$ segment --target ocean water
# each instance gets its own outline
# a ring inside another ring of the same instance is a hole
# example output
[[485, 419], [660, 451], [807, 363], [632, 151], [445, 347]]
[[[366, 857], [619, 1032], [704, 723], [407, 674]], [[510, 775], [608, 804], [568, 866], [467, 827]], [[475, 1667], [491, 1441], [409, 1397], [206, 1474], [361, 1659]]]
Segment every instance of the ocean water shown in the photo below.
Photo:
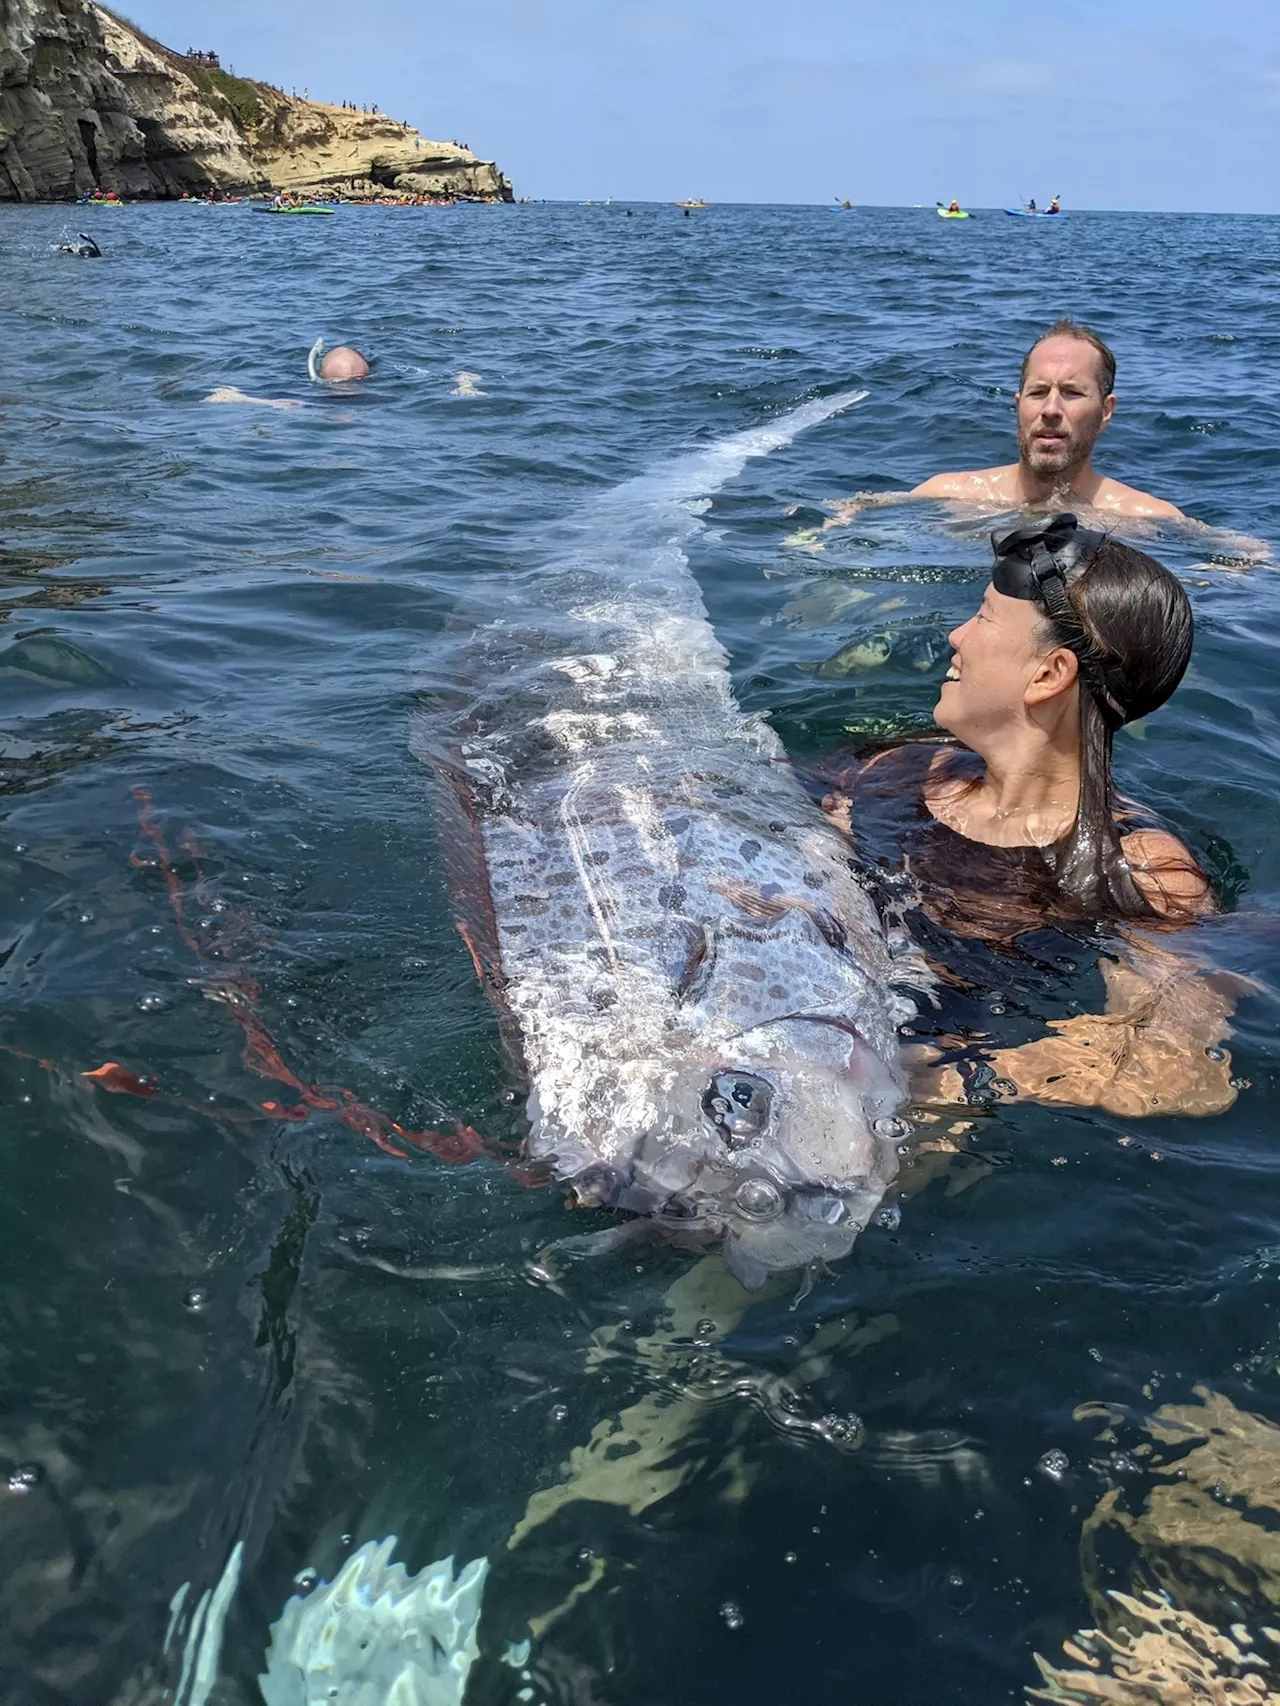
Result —
[[[712, 500], [691, 559], [744, 706], [768, 713], [797, 761], [928, 718], [951, 627], [975, 605], [985, 574], [984, 524], [927, 506], [869, 511], [811, 552], [786, 543], [833, 498], [1008, 458], [1018, 355], [1040, 327], [1065, 312], [1096, 326], [1119, 353], [1118, 408], [1098, 461], [1213, 526], [1280, 544], [1280, 223], [1260, 218], [1077, 215], [1057, 229], [990, 216], [951, 226], [924, 210], [710, 209], [608, 206], [379, 210], [266, 224], [248, 208], [5, 209], [0, 215], [0, 1153], [0, 1697], [38, 1706], [172, 1700], [177, 1665], [162, 1649], [174, 1590], [211, 1586], [237, 1538], [246, 1550], [214, 1701], [251, 1702], [270, 1623], [305, 1570], [328, 1576], [355, 1543], [394, 1532], [412, 1569], [447, 1554], [492, 1560], [472, 1701], [614, 1706], [792, 1699], [832, 1706], [977, 1706], [1018, 1699], [1065, 1637], [1105, 1615], [1104, 1590], [1155, 1581], [1217, 1621], [1263, 1621], [1280, 1594], [1274, 1495], [1236, 1496], [1230, 1463], [1193, 1513], [1207, 1536], [1195, 1571], [1147, 1531], [1096, 1514], [1150, 1509], [1182, 1448], [1150, 1427], [1160, 1405], [1195, 1406], [1197, 1388], [1280, 1424], [1275, 984], [1280, 973], [1280, 683], [1275, 569], [1245, 563], [1219, 535], [1165, 535], [1150, 546], [1185, 578], [1199, 623], [1195, 663], [1172, 705], [1117, 744], [1121, 784], [1166, 814], [1215, 873], [1225, 911], [1195, 931], [1204, 961], [1251, 979], [1230, 1042], [1240, 1098], [1221, 1118], [1137, 1120], [1012, 1105], [979, 1122], [969, 1155], [906, 1171], [902, 1200], [837, 1269], [750, 1298], [680, 1251], [570, 1265], [548, 1285], [530, 1261], [552, 1239], [598, 1224], [493, 1156], [523, 1129], [495, 1022], [454, 928], [409, 723], [470, 582], [531, 560], [553, 524], [633, 475], [819, 395], [865, 386], [868, 400], [749, 468]], [[356, 396], [318, 395], [304, 369], [318, 335], [371, 351], [375, 374]], [[1021, 971], [1017, 988], [982, 992], [1036, 1035], [1039, 992]], [[102, 262], [59, 260], [49, 246], [81, 226], [103, 242]], [[203, 404], [218, 385], [305, 405], [293, 410]], [[527, 1677], [499, 1660], [534, 1625]]]

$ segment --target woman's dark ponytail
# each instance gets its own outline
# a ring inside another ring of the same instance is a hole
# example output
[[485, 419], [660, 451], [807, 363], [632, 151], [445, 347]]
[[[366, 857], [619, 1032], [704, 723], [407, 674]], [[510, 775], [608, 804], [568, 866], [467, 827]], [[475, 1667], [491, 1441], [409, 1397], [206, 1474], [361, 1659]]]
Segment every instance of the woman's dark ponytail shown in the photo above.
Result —
[[1048, 642], [1073, 650], [1079, 662], [1080, 788], [1076, 818], [1057, 860], [1059, 889], [1087, 916], [1152, 917], [1158, 915], [1137, 886], [1122, 851], [1112, 776], [1112, 752], [1115, 729], [1152, 712], [1172, 694], [1190, 661], [1194, 621], [1184, 589], [1174, 576], [1154, 559], [1108, 537], [1066, 589], [1068, 608], [1044, 617]]

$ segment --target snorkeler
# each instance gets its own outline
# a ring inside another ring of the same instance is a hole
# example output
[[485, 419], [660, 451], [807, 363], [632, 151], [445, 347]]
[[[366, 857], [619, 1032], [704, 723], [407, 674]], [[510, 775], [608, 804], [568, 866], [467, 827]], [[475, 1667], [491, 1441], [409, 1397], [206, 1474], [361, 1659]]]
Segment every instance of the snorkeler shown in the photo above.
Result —
[[1089, 329], [1064, 318], [1048, 328], [1024, 355], [1018, 392], [1015, 398], [1018, 462], [997, 467], [936, 475], [907, 492], [866, 494], [838, 504], [825, 526], [843, 525], [864, 509], [900, 502], [907, 498], [958, 500], [995, 509], [1061, 509], [1073, 504], [1119, 516], [1187, 520], [1173, 504], [1095, 472], [1090, 459], [1097, 439], [1113, 415], [1116, 360], [1104, 342]]
[[[1115, 730], [1156, 710], [1173, 693], [1189, 662], [1193, 637], [1192, 611], [1180, 582], [1154, 559], [1063, 516], [996, 536], [992, 579], [977, 613], [949, 635], [953, 656], [933, 716], [953, 740], [901, 743], [846, 772], [824, 806], [875, 867], [906, 869], [930, 956], [946, 965], [943, 1034], [928, 1051], [913, 1093], [923, 1100], [988, 1102], [1013, 1094], [1048, 1103], [1094, 1106], [1125, 1116], [1219, 1113], [1235, 1100], [1229, 1058], [1219, 1044], [1229, 1031], [1232, 979], [1200, 976], [1172, 947], [1172, 929], [1214, 910], [1208, 882], [1189, 848], [1151, 816], [1116, 794], [1111, 774]], [[989, 1010], [967, 991], [1006, 987], [1059, 953], [1045, 944], [1049, 930], [1089, 976], [1099, 958], [1098, 923], [1113, 926], [1099, 964], [1108, 999], [1101, 1015], [1066, 1008], [1036, 1040], [995, 1047]], [[1020, 954], [1018, 937], [1037, 931], [1035, 955]]]
[[66, 242], [56, 245], [55, 253], [81, 258], [102, 258], [102, 251], [94, 239], [86, 233], [78, 233], [76, 243]]
[[367, 359], [351, 346], [340, 345], [324, 352], [324, 338], [317, 338], [308, 355], [308, 373], [313, 382], [330, 383], [363, 379], [368, 376], [370, 369]]
[[[366, 358], [350, 346], [341, 345], [324, 352], [324, 338], [318, 338], [309, 351], [307, 365], [309, 376], [314, 383], [333, 384], [363, 379], [369, 375], [370, 367]], [[207, 394], [203, 400], [208, 403], [252, 405], [282, 409], [293, 409], [305, 406], [296, 399], [266, 398], [247, 394], [233, 386], [222, 386]]]

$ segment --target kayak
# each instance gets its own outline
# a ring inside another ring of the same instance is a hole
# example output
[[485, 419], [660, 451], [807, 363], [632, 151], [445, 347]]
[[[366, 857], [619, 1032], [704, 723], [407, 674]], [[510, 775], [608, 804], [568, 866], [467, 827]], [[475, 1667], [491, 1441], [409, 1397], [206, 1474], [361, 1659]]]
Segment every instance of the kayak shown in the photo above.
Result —
[[94, 207], [119, 207], [125, 205], [120, 199], [89, 198], [77, 204]]
[[826, 210], [833, 214], [854, 214], [857, 210], [851, 207], [847, 208], [843, 207], [831, 207]]
[[940, 207], [936, 209], [938, 216], [947, 219], [966, 219], [970, 218], [970, 213], [963, 210], [958, 210], [954, 211]]
[[332, 216], [335, 211], [333, 208], [310, 205], [301, 205], [297, 206], [256, 206], [255, 211], [259, 213], [277, 215], [317, 215]]
[[1058, 221], [1065, 220], [1069, 215], [1065, 212], [1051, 213], [1046, 210], [1032, 210], [1024, 208], [1018, 208], [1006, 207], [1004, 210], [1007, 215], [1014, 217]]

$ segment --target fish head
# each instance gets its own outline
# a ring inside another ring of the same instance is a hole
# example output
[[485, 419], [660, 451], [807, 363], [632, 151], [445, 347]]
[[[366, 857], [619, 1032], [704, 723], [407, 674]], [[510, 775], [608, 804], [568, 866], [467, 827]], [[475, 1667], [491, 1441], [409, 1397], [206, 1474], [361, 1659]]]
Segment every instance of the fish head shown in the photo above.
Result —
[[[668, 1020], [663, 1045], [615, 1076], [632, 1087], [626, 1116], [615, 1123], [610, 1165], [589, 1167], [575, 1183], [580, 1198], [647, 1214], [682, 1242], [723, 1241], [726, 1264], [745, 1285], [759, 1285], [769, 1274], [846, 1256], [896, 1175], [903, 1124], [896, 1116], [904, 1098], [893, 997], [825, 924], [799, 908], [753, 922], [737, 917], [704, 933], [698, 979]], [[768, 967], [764, 980], [750, 974]]]
[[[688, 1095], [698, 1095], [701, 1129], [698, 1134], [699, 1166], [678, 1204], [692, 1204], [695, 1216], [717, 1226], [723, 1239], [725, 1263], [746, 1286], [758, 1285], [770, 1274], [845, 1256], [880, 1204], [898, 1169], [897, 1146], [904, 1128], [896, 1117], [904, 1092], [895, 1066], [843, 1021], [787, 1015], [740, 1035], [712, 1064], [700, 1085], [690, 1074]], [[678, 1205], [667, 1202], [662, 1219]]]

